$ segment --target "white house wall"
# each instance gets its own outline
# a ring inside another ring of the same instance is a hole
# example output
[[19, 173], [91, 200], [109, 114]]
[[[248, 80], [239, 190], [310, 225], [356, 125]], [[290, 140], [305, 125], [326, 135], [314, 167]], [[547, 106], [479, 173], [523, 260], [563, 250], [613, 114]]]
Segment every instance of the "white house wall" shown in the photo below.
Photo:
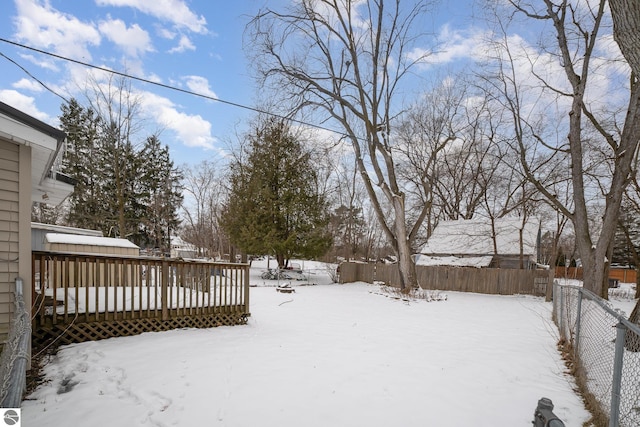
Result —
[[20, 147], [14, 143], [8, 142], [0, 138], [0, 342], [4, 343], [8, 331], [11, 314], [13, 310], [13, 289], [16, 277], [18, 277], [20, 272], [19, 264], [20, 258], [19, 242], [20, 222], [19, 210], [20, 198], [19, 192]]

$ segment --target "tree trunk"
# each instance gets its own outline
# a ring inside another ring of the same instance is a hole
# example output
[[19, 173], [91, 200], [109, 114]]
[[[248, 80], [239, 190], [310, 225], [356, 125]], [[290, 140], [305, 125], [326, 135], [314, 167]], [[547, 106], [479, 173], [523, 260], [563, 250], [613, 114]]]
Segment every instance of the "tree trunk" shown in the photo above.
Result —
[[412, 258], [412, 249], [409, 241], [407, 229], [405, 221], [406, 216], [405, 211], [404, 199], [403, 195], [396, 195], [393, 201], [393, 205], [395, 216], [395, 221], [394, 225], [395, 231], [395, 248], [398, 259], [398, 263], [400, 275], [400, 288], [405, 292], [418, 287], [415, 264]]
[[637, 1], [621, 0], [609, 0], [612, 18], [614, 26], [614, 37], [620, 48], [623, 55], [630, 65], [633, 72], [636, 76], [640, 76], [640, 3]]
[[[629, 351], [636, 352], [640, 352], [640, 335], [636, 334], [631, 331], [627, 330], [625, 337], [625, 348]], [[635, 324], [640, 326], [640, 299], [639, 299], [629, 317], [629, 321]], [[638, 290], [635, 295], [638, 296]]]
[[[602, 250], [601, 246], [604, 246], [600, 240], [598, 247], [580, 251], [583, 273], [583, 281], [584, 287], [602, 298], [608, 299], [608, 283], [609, 263], [606, 256], [607, 250]], [[585, 252], [588, 256], [584, 256]]]

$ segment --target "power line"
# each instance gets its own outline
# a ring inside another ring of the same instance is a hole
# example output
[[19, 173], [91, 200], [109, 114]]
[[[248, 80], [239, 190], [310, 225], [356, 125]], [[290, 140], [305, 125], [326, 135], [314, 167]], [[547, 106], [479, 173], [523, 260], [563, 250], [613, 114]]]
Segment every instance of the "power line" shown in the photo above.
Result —
[[43, 82], [37, 78], [24, 67], [14, 60], [6, 55], [0, 51], [0, 56], [5, 58], [14, 64], [48, 91], [61, 98], [68, 104], [70, 102], [66, 98], [55, 91], [49, 87]]
[[[170, 85], [135, 76], [115, 70], [109, 69], [85, 62], [42, 50], [6, 39], [0, 37], [0, 41], [25, 49], [58, 59], [116, 75], [160, 87], [213, 101], [262, 114], [268, 115], [299, 124], [335, 133], [339, 135], [346, 136], [344, 133], [326, 127], [301, 120], [284, 116], [242, 104], [222, 99]], [[48, 90], [65, 100], [68, 103], [66, 99], [49, 88], [16, 62], [0, 52], [0, 55], [4, 57], [19, 67], [26, 73]]]

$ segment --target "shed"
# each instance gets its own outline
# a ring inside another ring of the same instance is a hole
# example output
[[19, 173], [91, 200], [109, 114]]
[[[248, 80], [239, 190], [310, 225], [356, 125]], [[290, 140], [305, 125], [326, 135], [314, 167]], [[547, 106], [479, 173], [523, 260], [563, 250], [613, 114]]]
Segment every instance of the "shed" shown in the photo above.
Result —
[[97, 237], [103, 237], [103, 231], [56, 225], [33, 222], [31, 224], [31, 247], [32, 251], [45, 251], [45, 238], [47, 233], [56, 233], [78, 235], [83, 235]]
[[140, 251], [139, 247], [126, 239], [80, 235], [57, 233], [47, 233], [45, 237], [44, 246], [45, 251], [90, 254], [138, 256]]
[[441, 221], [435, 228], [432, 234], [416, 258], [416, 265], [433, 266], [453, 266], [507, 268], [520, 268], [521, 256], [525, 268], [535, 268], [539, 244], [539, 219], [532, 218], [524, 222], [522, 218], [516, 217], [505, 217], [492, 220], [488, 218], [478, 218], [463, 220]]

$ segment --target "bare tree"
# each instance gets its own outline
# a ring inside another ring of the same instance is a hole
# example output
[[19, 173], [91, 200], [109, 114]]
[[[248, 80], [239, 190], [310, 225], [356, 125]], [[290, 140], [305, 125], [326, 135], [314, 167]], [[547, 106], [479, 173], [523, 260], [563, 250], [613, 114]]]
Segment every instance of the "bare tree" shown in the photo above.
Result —
[[611, 11], [614, 27], [614, 38], [618, 44], [621, 50], [623, 55], [628, 62], [635, 76], [640, 76], [640, 3], [636, 1], [622, 0], [609, 0], [609, 4]]
[[[636, 87], [640, 86], [637, 80], [640, 76], [640, 5], [637, 1], [617, 0], [609, 0], [614, 26], [614, 37], [620, 48], [623, 55], [628, 62], [632, 70], [632, 75], [633, 83]], [[629, 317], [631, 321], [640, 324], [640, 299]], [[637, 180], [637, 167], [633, 176], [634, 188], [637, 194], [640, 194], [640, 187]], [[640, 127], [640, 122], [636, 122], [636, 127]], [[636, 263], [636, 269], [638, 272], [638, 266]]]
[[[462, 85], [456, 85], [450, 80], [445, 80], [431, 91], [423, 95], [403, 117], [397, 130], [397, 139], [401, 142], [396, 149], [403, 154], [396, 162], [400, 163], [398, 170], [399, 175], [406, 184], [407, 200], [412, 200], [413, 211], [408, 211], [409, 217], [424, 215], [426, 224], [426, 239], [430, 236], [431, 232], [437, 221], [439, 207], [460, 202], [460, 198], [443, 200], [442, 193], [451, 191], [441, 186], [447, 173], [446, 159], [455, 158], [459, 149], [453, 144], [461, 145], [459, 138], [465, 125], [463, 121], [464, 112], [463, 101], [467, 93]], [[454, 188], [454, 193], [459, 194]]]
[[[414, 264], [412, 260], [412, 245], [426, 214], [422, 211], [409, 223], [407, 201], [397, 169], [394, 134], [395, 119], [400, 112], [399, 93], [410, 69], [418, 62], [424, 60], [425, 54], [409, 55], [420, 39], [418, 32], [421, 17], [431, 4], [420, 0], [405, 10], [399, 1], [372, 0], [364, 3], [342, 0], [301, 0], [284, 12], [262, 10], [250, 23], [251, 43], [258, 55], [254, 62], [265, 85], [271, 83], [277, 94], [302, 108], [316, 109], [338, 123], [352, 145], [357, 165], [378, 220], [398, 257], [400, 273], [400, 288], [417, 287]], [[385, 201], [392, 207], [391, 215], [386, 216], [383, 205]]]
[[138, 221], [130, 218], [133, 210], [132, 206], [137, 198], [136, 189], [139, 168], [134, 163], [134, 154], [143, 139], [136, 141], [137, 136], [144, 126], [144, 120], [141, 109], [141, 100], [139, 95], [135, 93], [131, 85], [131, 80], [111, 74], [106, 74], [106, 80], [100, 80], [94, 76], [86, 82], [85, 96], [90, 106], [101, 119], [102, 132], [104, 140], [103, 149], [109, 152], [104, 157], [111, 163], [103, 167], [109, 172], [107, 177], [109, 190], [113, 195], [114, 203], [110, 210], [114, 218], [104, 218], [109, 224], [108, 234], [125, 238], [137, 232]]
[[221, 228], [218, 221], [225, 191], [223, 184], [223, 174], [219, 165], [213, 161], [205, 160], [193, 167], [184, 167], [183, 188], [187, 195], [183, 208], [185, 223], [183, 230], [185, 240], [197, 247], [198, 256], [218, 257], [222, 255], [224, 245]]
[[[585, 287], [606, 298], [609, 261], [622, 197], [632, 172], [631, 163], [640, 139], [640, 85], [632, 84], [629, 90], [625, 117], [618, 111], [607, 110], [600, 99], [594, 99], [590, 93], [597, 90], [599, 81], [594, 75], [603, 58], [598, 58], [600, 44], [606, 42], [605, 19], [605, 0], [594, 3], [544, 0], [537, 9], [531, 2], [511, 0], [510, 5], [525, 18], [548, 23], [553, 30], [554, 44], [545, 45], [541, 54], [529, 56], [524, 51], [517, 58], [505, 30], [499, 64], [493, 83], [505, 108], [512, 115], [510, 144], [518, 154], [525, 175], [555, 208], [570, 220], [575, 231], [576, 245], [583, 265]], [[555, 194], [559, 167], [567, 170], [573, 196], [572, 205], [568, 205]], [[563, 76], [546, 74], [539, 66], [541, 62], [561, 68]], [[524, 89], [526, 80], [528, 89], [536, 85], [537, 99], [533, 109]], [[550, 108], [558, 113], [556, 118], [540, 111]], [[542, 106], [542, 100], [548, 100], [552, 94], [555, 103]], [[529, 65], [530, 74], [522, 75], [522, 65]], [[555, 136], [548, 127], [557, 124]], [[565, 120], [557, 121], [564, 114]]]

